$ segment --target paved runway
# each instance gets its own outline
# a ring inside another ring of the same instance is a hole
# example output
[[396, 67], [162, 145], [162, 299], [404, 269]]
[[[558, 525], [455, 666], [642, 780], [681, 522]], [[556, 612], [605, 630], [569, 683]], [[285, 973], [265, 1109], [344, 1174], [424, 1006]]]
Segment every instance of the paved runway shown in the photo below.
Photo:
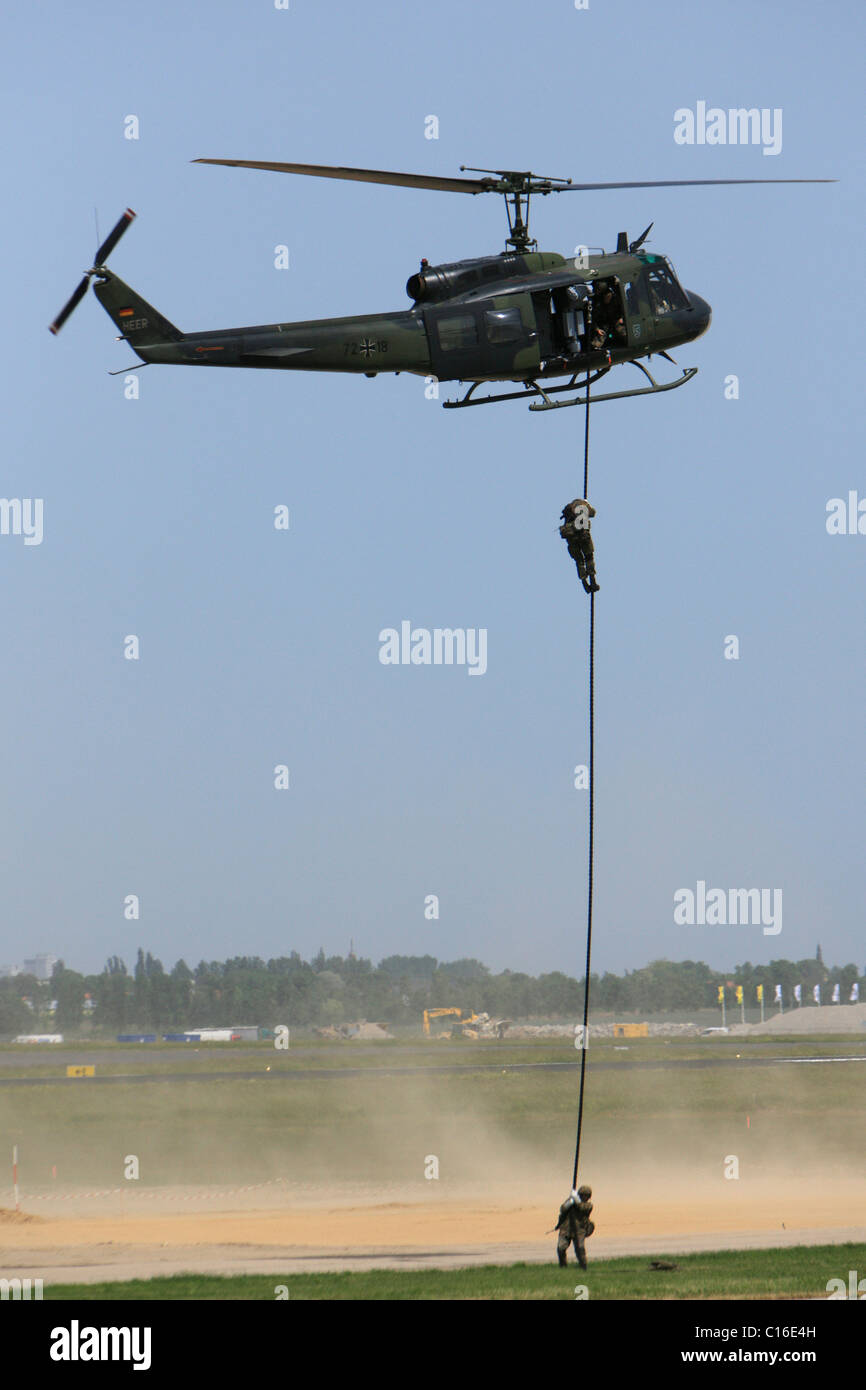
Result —
[[[281, 1069], [279, 1063], [271, 1063], [268, 1071], [264, 1065], [255, 1070], [168, 1072], [98, 1075], [74, 1079], [77, 1085], [122, 1084], [205, 1083], [217, 1080], [260, 1080], [271, 1084], [281, 1081], [324, 1081], [338, 1079], [380, 1079], [384, 1076], [423, 1075], [446, 1075], [478, 1073], [511, 1073], [525, 1071], [579, 1071], [579, 1062], [510, 1063], [458, 1063], [423, 1066], [363, 1066], [339, 1068], [308, 1068], [301, 1070]], [[829, 1057], [784, 1057], [780, 1058], [740, 1057], [711, 1057], [691, 1059], [653, 1059], [645, 1061], [592, 1061], [592, 1072], [609, 1069], [624, 1070], [658, 1070], [769, 1067], [792, 1065], [866, 1062], [866, 1055], [850, 1056], [841, 1055]], [[0, 1087], [68, 1084], [70, 1078], [59, 1075], [48, 1077], [0, 1077]], [[71, 1064], [82, 1064], [83, 1054], [75, 1054]]]

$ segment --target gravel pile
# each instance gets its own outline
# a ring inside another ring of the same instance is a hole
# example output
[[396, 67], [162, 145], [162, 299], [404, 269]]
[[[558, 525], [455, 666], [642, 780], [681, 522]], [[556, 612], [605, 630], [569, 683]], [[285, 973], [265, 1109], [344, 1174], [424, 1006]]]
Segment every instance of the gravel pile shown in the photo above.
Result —
[[732, 1026], [731, 1033], [742, 1034], [814, 1034], [855, 1033], [866, 1034], [866, 1003], [854, 1004], [822, 1005], [806, 1005], [788, 1010], [781, 1014], [776, 1013], [762, 1023]]

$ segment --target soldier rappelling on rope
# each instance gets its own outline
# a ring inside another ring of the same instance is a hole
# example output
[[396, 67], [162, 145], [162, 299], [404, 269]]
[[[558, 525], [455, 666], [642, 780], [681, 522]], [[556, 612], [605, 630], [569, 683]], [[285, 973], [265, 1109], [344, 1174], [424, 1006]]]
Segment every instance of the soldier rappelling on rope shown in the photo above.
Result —
[[596, 510], [584, 499], [577, 498], [563, 508], [561, 515], [563, 524], [559, 528], [560, 534], [566, 542], [569, 554], [575, 562], [580, 579], [587, 594], [597, 592], [600, 587], [596, 581], [593, 541], [590, 532], [590, 521], [596, 514]]
[[555, 1229], [558, 1233], [557, 1246], [557, 1255], [560, 1266], [566, 1266], [568, 1246], [573, 1243], [578, 1264], [584, 1271], [587, 1267], [585, 1242], [595, 1229], [594, 1223], [589, 1219], [594, 1206], [590, 1200], [592, 1194], [590, 1186], [583, 1185], [569, 1196], [560, 1208]]
[[[577, 1188], [585, 1093], [591, 966], [594, 824], [594, 643], [595, 611], [594, 594], [600, 589], [596, 580], [593, 542], [590, 533], [590, 522], [597, 512], [585, 498], [577, 498], [566, 504], [561, 513], [560, 533], [576, 566], [583, 588], [591, 597], [589, 618], [589, 821], [586, 959], [582, 1024], [580, 1028], [581, 1056], [576, 1139], [571, 1192], [560, 1207], [556, 1223], [558, 1263], [566, 1268], [568, 1247], [573, 1244], [577, 1262], [582, 1270], [587, 1270], [586, 1239], [593, 1233], [591, 1188], [585, 1184]], [[589, 492], [589, 439], [590, 377], [588, 372], [586, 384], [584, 448], [584, 492]]]

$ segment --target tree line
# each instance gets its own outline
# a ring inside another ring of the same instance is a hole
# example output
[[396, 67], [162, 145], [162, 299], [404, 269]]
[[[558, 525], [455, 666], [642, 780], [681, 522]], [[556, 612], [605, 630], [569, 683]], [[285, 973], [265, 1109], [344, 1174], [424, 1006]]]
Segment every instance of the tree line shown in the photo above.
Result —
[[[242, 956], [223, 961], [201, 961], [192, 969], [181, 959], [167, 972], [159, 960], [140, 949], [131, 972], [121, 958], [111, 957], [99, 975], [83, 975], [57, 962], [50, 982], [23, 974], [0, 980], [0, 1036], [40, 1031], [80, 1033], [83, 1028], [107, 1036], [128, 1031], [168, 1031], [247, 1024], [303, 1026], [335, 1024], [364, 1018], [394, 1025], [417, 1025], [426, 1008], [452, 1006], [514, 1021], [532, 1019], [574, 1019], [583, 1012], [583, 981], [556, 970], [536, 976], [506, 970], [496, 973], [474, 958], [442, 963], [432, 956], [388, 956], [376, 965], [363, 958], [319, 955], [307, 963], [297, 952], [271, 960]], [[745, 1005], [755, 1017], [757, 985], [764, 985], [765, 1008], [772, 1013], [776, 985], [782, 985], [784, 1008], [792, 1006], [794, 985], [801, 984], [805, 1006], [809, 1006], [814, 984], [821, 984], [822, 1002], [829, 1002], [830, 987], [839, 982], [842, 1003], [848, 1002], [852, 984], [857, 984], [866, 1003], [866, 975], [853, 964], [828, 969], [818, 948], [815, 957], [799, 961], [777, 960], [758, 966], [746, 962], [727, 972], [712, 969], [703, 962], [657, 960], [637, 970], [590, 976], [592, 1014], [682, 1013], [718, 1007], [718, 986], [724, 985], [729, 1008], [735, 1007], [735, 987], [743, 985]]]

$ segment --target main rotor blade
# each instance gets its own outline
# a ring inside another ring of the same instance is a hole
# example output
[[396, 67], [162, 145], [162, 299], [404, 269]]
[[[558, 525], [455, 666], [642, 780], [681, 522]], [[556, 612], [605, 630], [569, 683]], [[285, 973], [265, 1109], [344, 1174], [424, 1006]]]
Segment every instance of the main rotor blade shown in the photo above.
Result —
[[[284, 172], [331, 178], [473, 194], [490, 191], [505, 192], [500, 183], [510, 175], [494, 174], [489, 178], [477, 180], [344, 167], [277, 162], [199, 158], [190, 162]], [[687, 179], [652, 181], [564, 183], [537, 190], [543, 192], [590, 191], [685, 186], [708, 186], [775, 183], [828, 183], [838, 181], [834, 179]]]
[[786, 179], [770, 178], [768, 179], [700, 179], [598, 183], [573, 183], [555, 188], [550, 191], [581, 191], [690, 186], [780, 183], [835, 183], [837, 179]]
[[86, 293], [90, 279], [89, 275], [85, 275], [50, 327], [50, 331], [56, 335]]
[[103, 265], [108, 256], [117, 244], [136, 216], [135, 212], [128, 208], [119, 220], [97, 251], [94, 262], [95, 267]]
[[199, 158], [190, 162], [282, 172], [364, 182], [396, 185], [414, 188], [461, 192], [474, 194], [489, 191], [496, 179], [476, 180], [343, 167], [276, 162]]

